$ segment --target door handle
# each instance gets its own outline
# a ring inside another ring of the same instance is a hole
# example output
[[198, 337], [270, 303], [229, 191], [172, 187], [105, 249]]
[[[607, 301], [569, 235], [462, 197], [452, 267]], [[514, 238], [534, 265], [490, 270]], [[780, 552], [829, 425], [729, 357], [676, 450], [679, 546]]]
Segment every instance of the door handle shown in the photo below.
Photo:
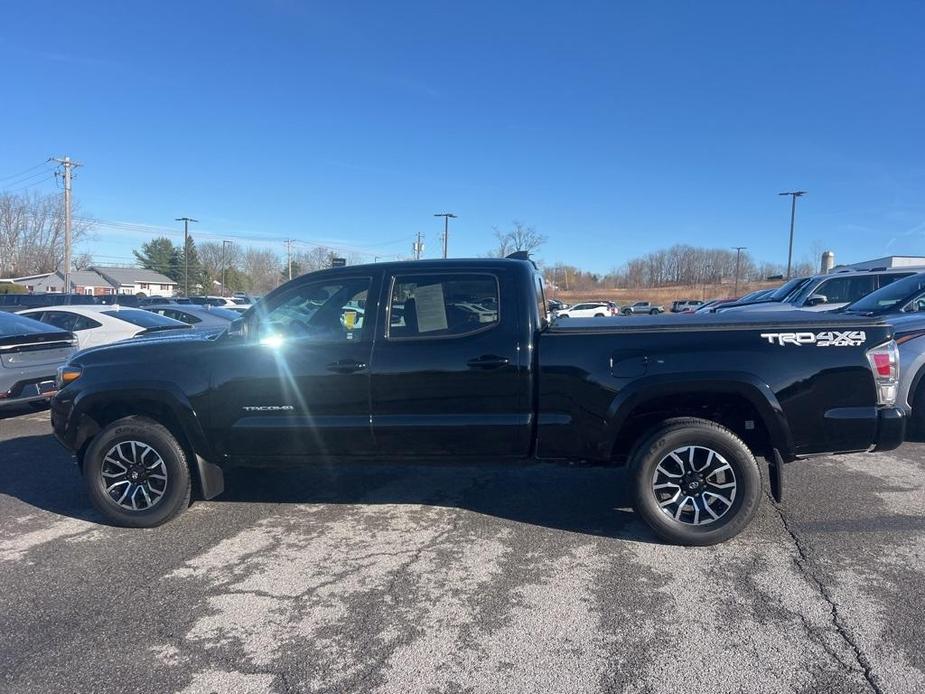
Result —
[[347, 374], [354, 373], [366, 369], [367, 365], [366, 363], [354, 360], [338, 360], [327, 365], [327, 369], [336, 373]]
[[482, 355], [482, 356], [471, 359], [467, 361], [467, 365], [472, 368], [491, 369], [498, 368], [509, 364], [511, 361], [507, 358], [494, 355]]

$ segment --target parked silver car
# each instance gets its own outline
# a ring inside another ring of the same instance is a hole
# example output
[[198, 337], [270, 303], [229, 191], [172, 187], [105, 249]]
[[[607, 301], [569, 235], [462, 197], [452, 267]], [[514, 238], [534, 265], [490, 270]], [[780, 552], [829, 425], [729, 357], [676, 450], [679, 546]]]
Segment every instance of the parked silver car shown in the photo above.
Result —
[[910, 419], [908, 430], [918, 438], [925, 436], [925, 272], [918, 272], [885, 287], [844, 308], [843, 313], [882, 317], [894, 327], [894, 337], [899, 349], [899, 373], [896, 403], [905, 410]]
[[56, 392], [56, 371], [76, 350], [76, 340], [70, 332], [18, 315], [0, 312], [0, 410], [23, 404], [44, 405]]
[[639, 301], [630, 305], [624, 306], [621, 310], [622, 314], [627, 316], [637, 314], [655, 315], [664, 312], [665, 310], [663, 306], [654, 304], [648, 301]]

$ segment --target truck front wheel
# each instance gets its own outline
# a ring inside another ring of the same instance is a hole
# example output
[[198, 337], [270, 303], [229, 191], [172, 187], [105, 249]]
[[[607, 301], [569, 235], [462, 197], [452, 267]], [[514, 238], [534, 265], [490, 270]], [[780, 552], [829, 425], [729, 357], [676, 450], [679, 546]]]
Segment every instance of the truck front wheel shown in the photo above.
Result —
[[85, 485], [94, 507], [109, 521], [117, 526], [143, 528], [161, 525], [174, 517], [190, 505], [191, 479], [184, 449], [167, 428], [148, 418], [132, 416], [115, 421], [104, 428], [94, 437], [83, 459], [83, 472]]
[[659, 537], [671, 543], [683, 545], [712, 545], [734, 537], [750, 523], [757, 510], [761, 495], [761, 477], [756, 460], [744, 443], [731, 431], [711, 421], [694, 418], [679, 418], [667, 421], [648, 434], [632, 455], [630, 465], [635, 509]]

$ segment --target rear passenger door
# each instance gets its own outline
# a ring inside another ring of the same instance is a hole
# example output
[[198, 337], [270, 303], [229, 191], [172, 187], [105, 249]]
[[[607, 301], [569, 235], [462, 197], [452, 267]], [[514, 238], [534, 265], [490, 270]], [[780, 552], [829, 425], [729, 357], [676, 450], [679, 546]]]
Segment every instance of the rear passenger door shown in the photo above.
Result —
[[518, 342], [519, 307], [514, 305], [513, 277], [503, 270], [486, 271], [402, 273], [385, 278], [383, 304], [387, 310], [379, 322], [371, 369], [371, 403], [373, 432], [379, 454], [401, 456], [521, 456], [529, 453], [531, 437], [531, 408], [529, 383], [531, 350]]

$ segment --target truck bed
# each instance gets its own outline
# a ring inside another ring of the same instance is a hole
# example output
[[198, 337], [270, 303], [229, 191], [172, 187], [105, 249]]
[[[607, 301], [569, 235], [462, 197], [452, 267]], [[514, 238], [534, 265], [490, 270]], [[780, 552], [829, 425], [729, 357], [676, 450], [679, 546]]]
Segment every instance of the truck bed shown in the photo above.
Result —
[[793, 310], [793, 311], [728, 314], [709, 314], [687, 315], [682, 314], [632, 317], [628, 316], [597, 318], [567, 318], [553, 321], [548, 330], [554, 333], [587, 332], [603, 333], [701, 331], [724, 330], [745, 330], [812, 327], [824, 329], [845, 328], [858, 328], [887, 325], [882, 319], [837, 313], [825, 313]]

